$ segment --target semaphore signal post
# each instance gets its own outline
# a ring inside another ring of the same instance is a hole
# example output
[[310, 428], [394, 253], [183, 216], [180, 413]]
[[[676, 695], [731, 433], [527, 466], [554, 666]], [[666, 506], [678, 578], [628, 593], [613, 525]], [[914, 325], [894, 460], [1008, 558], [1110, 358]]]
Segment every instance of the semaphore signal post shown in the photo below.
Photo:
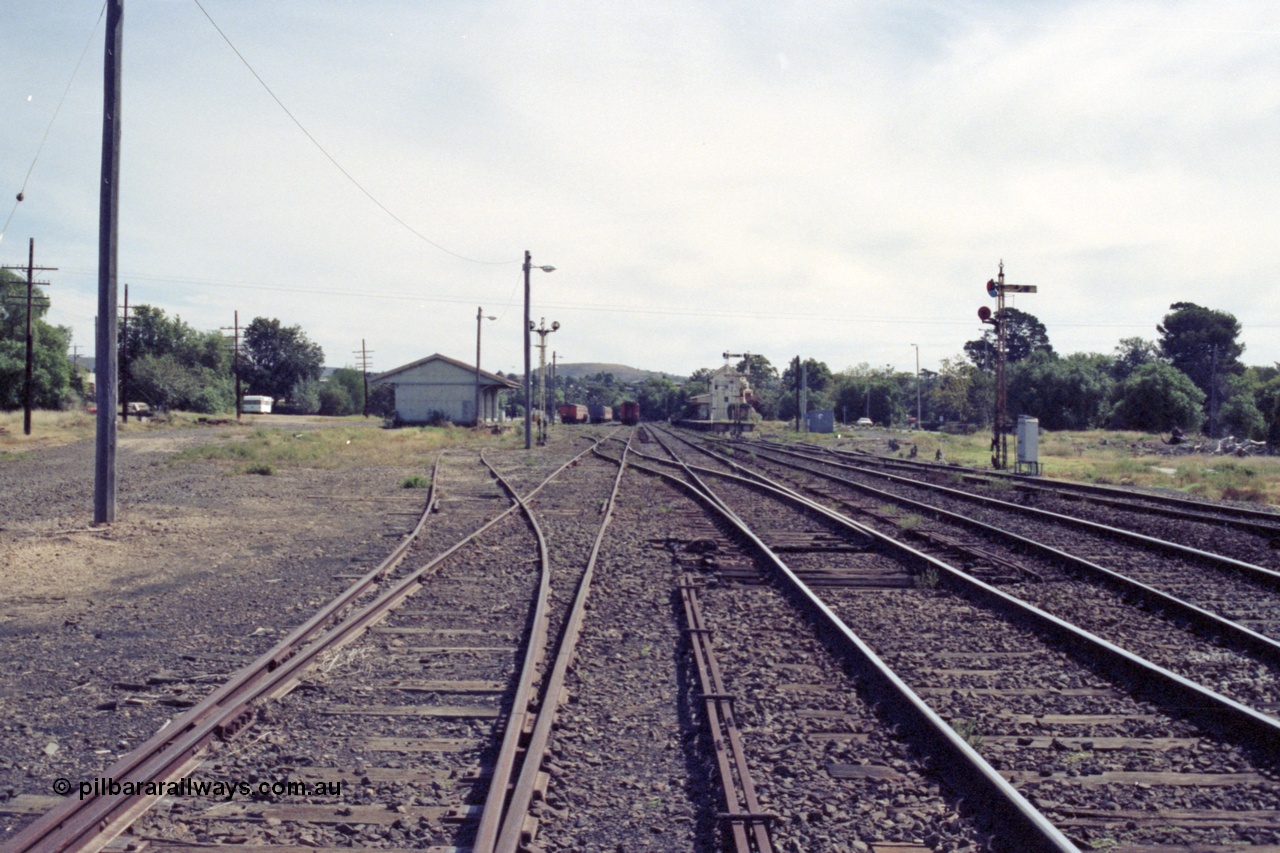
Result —
[[993, 468], [997, 470], [1008, 469], [1008, 455], [1007, 440], [1009, 429], [1007, 402], [1007, 325], [1005, 321], [1005, 293], [1036, 293], [1038, 288], [1034, 285], [1006, 284], [1002, 259], [997, 278], [989, 280], [986, 285], [987, 294], [997, 300], [997, 308], [994, 315], [986, 305], [979, 308], [978, 315], [982, 322], [991, 325], [995, 328], [997, 340], [996, 381], [996, 397], [991, 448]]

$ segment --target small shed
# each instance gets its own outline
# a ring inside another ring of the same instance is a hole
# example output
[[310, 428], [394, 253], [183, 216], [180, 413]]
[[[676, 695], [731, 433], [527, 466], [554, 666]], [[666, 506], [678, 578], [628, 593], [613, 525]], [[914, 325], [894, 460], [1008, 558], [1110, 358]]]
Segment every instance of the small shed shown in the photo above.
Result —
[[834, 409], [821, 410], [810, 411], [805, 414], [806, 430], [811, 433], [834, 433]]
[[[474, 424], [503, 420], [498, 400], [499, 391], [521, 388], [516, 382], [437, 353], [378, 375], [370, 379], [373, 385], [390, 385], [394, 388], [396, 414], [399, 421], [410, 424], [424, 424], [442, 418], [458, 424]], [[477, 382], [479, 389], [480, 410], [477, 418], [476, 401]]]

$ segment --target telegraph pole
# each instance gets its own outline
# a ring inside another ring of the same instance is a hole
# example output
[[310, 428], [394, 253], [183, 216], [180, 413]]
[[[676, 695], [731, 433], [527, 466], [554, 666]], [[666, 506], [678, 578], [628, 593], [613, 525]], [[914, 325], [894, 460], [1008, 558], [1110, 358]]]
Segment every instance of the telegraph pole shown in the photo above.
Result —
[[233, 373], [235, 381], [235, 408], [237, 424], [241, 421], [242, 411], [241, 373], [239, 361], [240, 349], [238, 327], [238, 310], [233, 310], [233, 327], [220, 327], [220, 331], [233, 331]]
[[[30, 435], [32, 430], [33, 395], [34, 381], [33, 371], [34, 359], [34, 336], [33, 327], [34, 287], [38, 284], [44, 286], [50, 285], [47, 281], [35, 282], [33, 277], [35, 270], [52, 271], [58, 268], [34, 267], [34, 238], [29, 238], [29, 261], [25, 268], [27, 281], [25, 329], [24, 410], [24, 435]], [[20, 267], [3, 267], [3, 269], [23, 269]]]
[[368, 378], [369, 368], [371, 361], [370, 355], [372, 351], [367, 351], [366, 346], [365, 339], [362, 339], [360, 350], [353, 353], [358, 358], [363, 380], [363, 417], [369, 417], [368, 400]]
[[122, 316], [120, 359], [121, 407], [122, 422], [128, 422], [128, 341], [127, 335], [128, 321], [128, 287], [127, 282], [124, 287], [124, 304]]
[[795, 405], [796, 409], [795, 426], [795, 431], [800, 432], [801, 409], [800, 396], [800, 370], [801, 358], [798, 354], [793, 361], [795, 368], [794, 376], [795, 382]]
[[121, 138], [120, 95], [122, 76], [122, 24], [124, 0], [107, 0], [104, 59], [104, 98], [100, 206], [98, 316], [96, 348], [97, 396], [98, 400], [95, 467], [94, 524], [110, 524], [116, 520], [116, 432], [115, 409], [117, 389], [117, 342], [116, 335], [119, 180], [120, 172], [119, 147]]
[[804, 427], [803, 431], [808, 433], [807, 408], [808, 397], [807, 380], [807, 362], [801, 360], [800, 367], [800, 393], [799, 414], [803, 421]]

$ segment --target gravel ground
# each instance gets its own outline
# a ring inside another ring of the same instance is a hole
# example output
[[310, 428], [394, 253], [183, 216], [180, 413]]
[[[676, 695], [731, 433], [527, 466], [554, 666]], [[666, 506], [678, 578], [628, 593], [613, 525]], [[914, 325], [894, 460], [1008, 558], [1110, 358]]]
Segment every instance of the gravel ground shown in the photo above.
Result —
[[117, 451], [118, 505], [116, 524], [92, 529], [94, 444], [88, 441], [0, 459], [0, 574], [5, 577], [0, 603], [0, 841], [32, 819], [30, 795], [49, 796], [55, 779], [91, 780], [182, 709], [207, 694], [224, 675], [261, 652], [347, 585], [343, 577], [376, 563], [412, 525], [426, 493], [399, 488], [404, 476], [424, 473], [420, 467], [364, 466], [330, 469], [283, 468], [271, 476], [243, 475], [214, 463], [168, 464], [176, 450], [227, 435], [228, 429], [216, 428], [122, 434]]

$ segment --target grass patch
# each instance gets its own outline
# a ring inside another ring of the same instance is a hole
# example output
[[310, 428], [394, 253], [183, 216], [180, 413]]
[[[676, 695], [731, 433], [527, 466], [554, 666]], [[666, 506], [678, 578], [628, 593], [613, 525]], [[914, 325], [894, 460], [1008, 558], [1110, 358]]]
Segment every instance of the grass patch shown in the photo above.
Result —
[[401, 484], [402, 488], [409, 489], [415, 489], [428, 488], [431, 484], [430, 479], [421, 475], [414, 475], [404, 479]]
[[23, 458], [21, 451], [43, 447], [59, 446], [94, 437], [96, 428], [96, 416], [82, 410], [70, 411], [35, 410], [32, 414], [32, 434], [27, 436], [24, 432], [24, 414], [20, 409], [9, 412], [0, 412], [0, 460], [12, 460]]
[[912, 575], [913, 586], [918, 589], [927, 590], [936, 589], [940, 582], [940, 574], [938, 569], [932, 565], [926, 565]]
[[[1160, 435], [1137, 431], [1094, 431], [1041, 432], [1039, 444], [1039, 459], [1045, 480], [1058, 479], [1107, 485], [1178, 489], [1207, 498], [1280, 504], [1280, 456], [1231, 457], [1206, 454], [1168, 455]], [[891, 434], [901, 442], [917, 443], [919, 460], [931, 462], [940, 448], [945, 461], [990, 471], [990, 431], [981, 430], [969, 435], [895, 431]], [[808, 434], [807, 441], [860, 447], [878, 455], [896, 455], [888, 450], [887, 437], [846, 431], [839, 440], [833, 435]], [[1016, 459], [1016, 439], [1009, 435], [1010, 466]], [[960, 485], [958, 471], [946, 477], [952, 484]], [[1172, 475], [1156, 469], [1177, 469]]]
[[979, 750], [985, 740], [975, 721], [962, 718], [956, 718], [951, 724], [957, 735], [975, 750]]
[[271, 476], [275, 474], [275, 470], [272, 465], [265, 463], [252, 463], [244, 468], [244, 473], [266, 476]]
[[296, 468], [328, 469], [364, 465], [401, 465], [407, 467], [423, 467], [434, 453], [445, 447], [481, 443], [502, 443], [502, 439], [456, 427], [419, 427], [388, 430], [368, 422], [333, 419], [321, 426], [299, 430], [296, 425], [283, 424], [278, 427], [260, 425], [230, 429], [219, 434], [213, 441], [181, 450], [169, 457], [169, 463], [176, 465], [204, 462], [227, 464], [244, 471], [248, 465], [269, 465], [275, 469]]

